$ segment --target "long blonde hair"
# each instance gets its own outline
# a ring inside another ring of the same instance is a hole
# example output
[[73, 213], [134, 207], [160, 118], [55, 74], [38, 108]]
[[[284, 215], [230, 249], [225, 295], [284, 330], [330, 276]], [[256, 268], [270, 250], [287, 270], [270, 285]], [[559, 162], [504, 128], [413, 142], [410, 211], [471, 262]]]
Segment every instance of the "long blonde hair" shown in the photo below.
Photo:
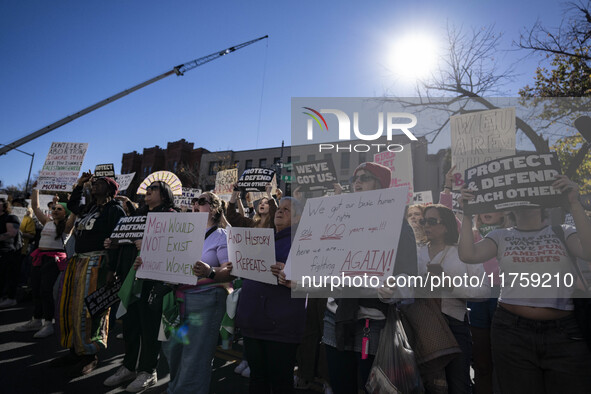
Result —
[[212, 216], [212, 220], [215, 226], [219, 228], [225, 228], [229, 225], [226, 218], [224, 213], [226, 209], [226, 202], [220, 198], [215, 194], [211, 192], [205, 192], [202, 194], [208, 196], [210, 202], [210, 209]]

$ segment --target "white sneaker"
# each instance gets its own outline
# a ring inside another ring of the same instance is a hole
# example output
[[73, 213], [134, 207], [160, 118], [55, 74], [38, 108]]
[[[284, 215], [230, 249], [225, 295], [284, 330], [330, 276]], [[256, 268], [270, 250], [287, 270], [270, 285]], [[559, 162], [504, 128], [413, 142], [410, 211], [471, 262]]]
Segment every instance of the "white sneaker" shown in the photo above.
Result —
[[52, 321], [45, 321], [42, 328], [34, 334], [33, 338], [44, 338], [50, 336], [54, 334], [54, 330], [53, 323]]
[[323, 383], [323, 390], [324, 394], [333, 394], [333, 391], [331, 387], [328, 383]]
[[235, 373], [240, 374], [248, 367], [248, 363], [246, 360], [242, 360], [239, 364], [234, 370]]
[[127, 369], [123, 364], [113, 375], [106, 379], [103, 383], [106, 386], [113, 387], [121, 385], [122, 383], [136, 378], [136, 373]]
[[120, 333], [116, 335], [116, 339], [121, 340], [123, 340], [124, 339], [123, 334], [124, 333]]
[[6, 299], [1, 302], [0, 303], [0, 309], [5, 308], [7, 308], [15, 306], [17, 303], [15, 299], [6, 298]]
[[33, 318], [24, 324], [15, 328], [14, 331], [18, 332], [22, 332], [37, 331], [42, 328], [42, 320]]
[[241, 375], [242, 376], [246, 378], [250, 378], [250, 367], [247, 366], [242, 372]]
[[137, 378], [126, 387], [126, 391], [134, 393], [139, 392], [152, 386], [157, 383], [157, 377], [156, 372], [151, 374], [147, 372], [140, 372], [137, 376]]

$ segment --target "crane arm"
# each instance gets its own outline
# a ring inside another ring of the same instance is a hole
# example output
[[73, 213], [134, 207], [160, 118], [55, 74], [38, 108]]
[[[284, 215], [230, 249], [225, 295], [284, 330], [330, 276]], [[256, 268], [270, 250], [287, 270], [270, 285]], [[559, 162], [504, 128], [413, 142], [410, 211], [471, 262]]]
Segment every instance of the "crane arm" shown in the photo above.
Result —
[[269, 37], [267, 35], [208, 55], [177, 66], [170, 70], [146, 81], [132, 87], [107, 98], [84, 109], [57, 121], [34, 132], [18, 140], [0, 147], [0, 156], [14, 149], [72, 121], [80, 117], [106, 105], [140, 89], [169, 76], [175, 74], [180, 77], [186, 72], [218, 58], [261, 40]]

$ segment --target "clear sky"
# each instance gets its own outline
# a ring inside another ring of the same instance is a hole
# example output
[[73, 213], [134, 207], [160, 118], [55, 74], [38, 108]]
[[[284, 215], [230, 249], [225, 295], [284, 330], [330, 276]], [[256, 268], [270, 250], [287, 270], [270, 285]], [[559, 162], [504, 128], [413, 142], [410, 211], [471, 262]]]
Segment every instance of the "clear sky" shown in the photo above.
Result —
[[[188, 72], [183, 77], [171, 76], [72, 122], [20, 147], [24, 152], [35, 153], [33, 174], [40, 170], [52, 141], [90, 143], [83, 169], [94, 169], [95, 164], [114, 163], [116, 172], [120, 170], [122, 154], [184, 138], [209, 150], [239, 150], [280, 146], [282, 140], [290, 144], [290, 97], [380, 97], [387, 91], [398, 96], [409, 96], [413, 91], [408, 83], [393, 75], [388, 57], [396, 39], [412, 32], [425, 33], [436, 38], [442, 38], [447, 23], [477, 28], [494, 23], [497, 31], [504, 33], [504, 48], [509, 50], [523, 28], [529, 27], [538, 19], [548, 26], [557, 26], [562, 16], [563, 4], [553, 0], [479, 0], [415, 1], [285, 0], [246, 1], [60, 0], [29, 0], [0, 2], [0, 143], [6, 144], [180, 64], [264, 35], [270, 38]], [[25, 182], [31, 157], [12, 150], [0, 158], [0, 179], [4, 186]], [[508, 94], [516, 95], [519, 88], [531, 82], [539, 57], [530, 57], [518, 65], [519, 77], [507, 88]], [[513, 51], [498, 54], [509, 62], [525, 54]], [[450, 141], [437, 141], [435, 148], [448, 146]]]

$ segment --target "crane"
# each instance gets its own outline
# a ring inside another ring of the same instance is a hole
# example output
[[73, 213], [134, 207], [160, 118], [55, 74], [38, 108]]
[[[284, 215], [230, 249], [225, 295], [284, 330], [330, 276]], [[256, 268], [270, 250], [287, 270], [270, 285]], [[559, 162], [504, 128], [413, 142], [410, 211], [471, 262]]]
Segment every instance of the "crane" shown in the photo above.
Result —
[[261, 40], [268, 38], [268, 35], [261, 37], [242, 43], [194, 60], [185, 63], [177, 66], [168, 71], [107, 98], [82, 110], [57, 121], [9, 144], [4, 145], [0, 147], [0, 156], [28, 142], [70, 122], [80, 117], [138, 90], [162, 79], [174, 74], [181, 77], [186, 72], [216, 59], [220, 57], [231, 53]]

